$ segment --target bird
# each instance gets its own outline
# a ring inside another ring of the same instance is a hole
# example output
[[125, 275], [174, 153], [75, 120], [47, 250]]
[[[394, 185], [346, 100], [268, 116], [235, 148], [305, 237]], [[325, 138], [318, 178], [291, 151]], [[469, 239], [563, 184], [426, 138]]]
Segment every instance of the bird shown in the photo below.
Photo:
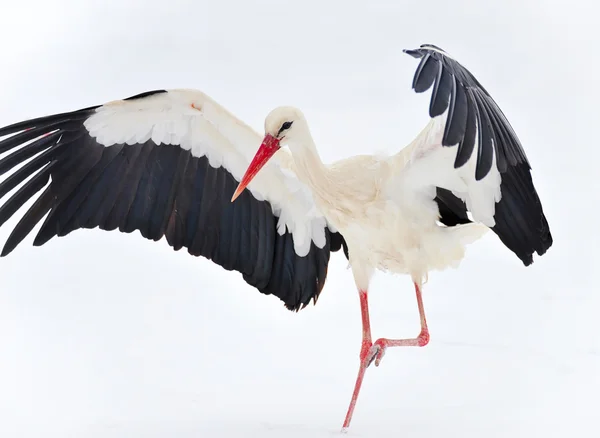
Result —
[[[5, 242], [0, 256], [8, 256], [42, 222], [33, 240], [34, 247], [46, 244], [55, 236], [63, 237], [78, 229], [118, 230], [123, 233], [139, 232], [146, 239], [159, 241], [164, 237], [175, 252], [185, 248], [190, 255], [203, 257], [229, 271], [237, 271], [253, 289], [281, 300], [285, 308], [297, 312], [318, 299], [325, 285], [331, 254], [341, 251], [349, 264], [358, 293], [362, 326], [359, 369], [342, 428], [349, 429], [366, 370], [373, 363], [378, 367], [388, 347], [428, 345], [430, 339], [421, 290], [430, 272], [459, 267], [468, 247], [490, 231], [526, 266], [533, 264], [533, 255], [543, 256], [554, 242], [531, 173], [532, 169], [519, 138], [497, 103], [469, 70], [437, 45], [426, 44], [402, 51], [419, 61], [411, 85], [415, 93], [430, 91], [429, 120], [412, 142], [391, 154], [360, 155], [325, 164], [321, 159], [305, 115], [295, 106], [279, 106], [265, 116], [264, 134], [260, 134], [202, 91], [194, 89], [155, 90], [85, 108], [20, 121], [0, 128], [0, 175], [8, 174], [0, 183], [0, 228], [31, 200]], [[369, 284], [376, 270], [411, 276], [416, 296], [421, 328], [417, 337], [406, 339], [372, 339], [368, 303]]]

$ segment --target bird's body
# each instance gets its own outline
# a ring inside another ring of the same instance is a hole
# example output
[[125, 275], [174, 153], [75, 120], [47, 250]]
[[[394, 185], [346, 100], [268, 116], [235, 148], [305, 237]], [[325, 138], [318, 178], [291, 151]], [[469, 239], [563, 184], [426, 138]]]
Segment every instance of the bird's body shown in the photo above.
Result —
[[[398, 274], [407, 274], [419, 283], [431, 270], [442, 270], [450, 266], [456, 266], [464, 256], [464, 247], [484, 234], [489, 228], [477, 223], [460, 224], [454, 227], [447, 227], [439, 222], [440, 216], [435, 197], [426, 193], [422, 196], [413, 192], [412, 187], [405, 188], [403, 177], [414, 162], [414, 154], [419, 152], [419, 143], [415, 142], [393, 156], [375, 155], [361, 155], [343, 159], [328, 165], [321, 162], [311, 137], [307, 135], [299, 140], [299, 146], [289, 145], [292, 157], [291, 166], [301, 182], [309, 187], [316, 207], [330, 225], [343, 236], [348, 248], [350, 264], [353, 270], [357, 286], [366, 289], [375, 270], [387, 271]], [[296, 112], [296, 120], [301, 116]], [[430, 130], [435, 124], [425, 128]], [[283, 148], [279, 153], [287, 153]]]
[[[359, 293], [363, 329], [359, 373], [344, 427], [349, 425], [366, 368], [374, 361], [377, 366], [389, 346], [426, 346], [429, 336], [421, 293], [422, 284], [431, 271], [459, 265], [467, 246], [490, 229], [527, 266], [533, 262], [533, 253], [543, 255], [552, 244], [552, 236], [532, 179], [528, 160], [512, 127], [493, 99], [469, 71], [436, 46], [426, 45], [406, 53], [421, 59], [412, 84], [417, 93], [433, 87], [429, 110], [431, 120], [412, 143], [390, 155], [363, 155], [323, 164], [304, 115], [294, 107], [278, 107], [266, 117], [263, 137], [200, 90], [158, 90], [75, 111], [31, 119], [0, 128], [0, 175], [10, 173], [0, 184], [0, 200], [11, 194], [0, 206], [0, 227], [30, 200], [35, 200], [17, 223], [2, 250], [2, 257], [13, 251], [44, 218], [33, 244], [37, 246], [81, 228], [97, 228], [129, 233], [137, 230], [146, 238], [159, 241], [163, 236], [175, 251], [185, 247], [191, 255], [206, 257], [226, 269], [240, 272], [247, 283], [262, 293], [280, 298], [288, 309], [297, 311], [318, 298], [324, 287], [331, 253], [342, 250], [348, 258]], [[409, 275], [414, 282], [422, 330], [416, 338], [395, 340], [371, 338], [367, 293], [370, 280], [376, 270]]]

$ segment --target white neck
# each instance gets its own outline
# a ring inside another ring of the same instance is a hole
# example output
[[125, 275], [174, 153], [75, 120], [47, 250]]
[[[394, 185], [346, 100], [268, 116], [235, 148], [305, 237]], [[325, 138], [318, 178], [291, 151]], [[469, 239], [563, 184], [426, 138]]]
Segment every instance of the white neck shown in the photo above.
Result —
[[321, 193], [327, 190], [328, 182], [328, 172], [326, 167], [320, 157], [311, 135], [307, 128], [305, 135], [288, 143], [289, 148], [294, 159], [297, 174], [299, 179], [310, 187], [316, 193]]

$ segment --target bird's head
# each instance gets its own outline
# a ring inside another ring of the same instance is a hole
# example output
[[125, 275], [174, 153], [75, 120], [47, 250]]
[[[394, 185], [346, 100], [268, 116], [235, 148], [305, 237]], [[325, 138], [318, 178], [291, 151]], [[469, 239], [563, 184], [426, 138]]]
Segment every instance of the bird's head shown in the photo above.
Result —
[[271, 111], [267, 116], [265, 120], [265, 140], [271, 137], [278, 142], [279, 146], [284, 146], [295, 140], [298, 136], [303, 134], [306, 128], [306, 121], [304, 116], [300, 110], [294, 107], [285, 106], [279, 107]]
[[232, 197], [231, 201], [233, 202], [274, 154], [282, 147], [292, 142], [302, 135], [306, 130], [306, 121], [301, 111], [293, 107], [286, 106], [276, 108], [269, 113], [265, 120], [265, 134], [264, 139]]

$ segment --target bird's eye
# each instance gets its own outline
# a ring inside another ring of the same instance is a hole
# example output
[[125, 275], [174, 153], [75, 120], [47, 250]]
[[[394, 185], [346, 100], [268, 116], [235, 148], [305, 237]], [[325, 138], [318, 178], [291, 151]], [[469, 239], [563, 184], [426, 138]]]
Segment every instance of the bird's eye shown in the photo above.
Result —
[[291, 127], [293, 122], [291, 121], [287, 121], [283, 123], [277, 135], [279, 136], [282, 132], [290, 128]]

